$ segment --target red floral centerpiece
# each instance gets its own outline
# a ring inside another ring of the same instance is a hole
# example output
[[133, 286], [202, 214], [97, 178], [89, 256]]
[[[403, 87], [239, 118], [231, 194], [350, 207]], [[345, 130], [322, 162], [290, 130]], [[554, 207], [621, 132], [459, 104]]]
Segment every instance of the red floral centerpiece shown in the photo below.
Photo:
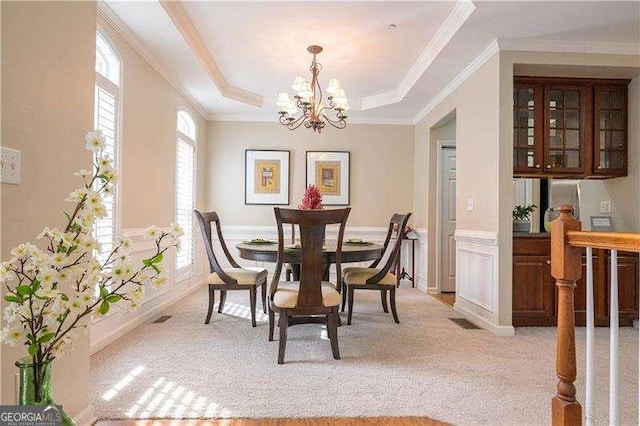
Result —
[[309, 185], [306, 189], [302, 200], [298, 206], [298, 209], [305, 210], [322, 210], [324, 207], [322, 203], [322, 194], [318, 188], [314, 185]]

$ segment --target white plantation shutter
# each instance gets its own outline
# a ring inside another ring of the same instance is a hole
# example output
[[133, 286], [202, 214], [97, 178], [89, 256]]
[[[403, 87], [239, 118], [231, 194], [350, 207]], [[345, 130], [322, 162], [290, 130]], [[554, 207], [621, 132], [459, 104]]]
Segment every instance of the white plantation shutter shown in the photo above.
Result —
[[[97, 33], [96, 71], [95, 82], [94, 128], [101, 130], [106, 142], [104, 151], [113, 161], [114, 170], [118, 173], [118, 128], [119, 106], [119, 88], [116, 83], [119, 82], [119, 62], [112, 48], [101, 35]], [[96, 220], [94, 232], [94, 237], [102, 248], [96, 255], [97, 260], [102, 263], [115, 247], [115, 240], [117, 229], [116, 201], [118, 188], [116, 183], [112, 195], [103, 197], [103, 203], [107, 213], [104, 218]]]
[[[192, 265], [194, 261], [193, 254], [194, 250], [193, 235], [193, 216], [195, 189], [195, 140], [178, 130], [178, 135], [176, 149], [176, 222], [180, 224], [184, 231], [184, 235], [180, 238], [180, 249], [177, 254], [176, 263], [176, 269], [179, 271]], [[179, 111], [179, 122], [180, 116], [183, 111]], [[182, 130], [179, 123], [178, 128]]]

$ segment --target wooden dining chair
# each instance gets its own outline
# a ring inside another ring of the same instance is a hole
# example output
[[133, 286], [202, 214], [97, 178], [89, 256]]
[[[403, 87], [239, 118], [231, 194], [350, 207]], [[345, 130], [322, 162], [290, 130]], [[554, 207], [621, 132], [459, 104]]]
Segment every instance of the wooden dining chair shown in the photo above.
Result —
[[383, 257], [375, 261], [368, 267], [349, 267], [344, 269], [343, 276], [343, 296], [346, 296], [348, 303], [348, 313], [347, 324], [351, 325], [354, 297], [355, 290], [376, 290], [380, 291], [382, 304], [384, 312], [388, 314], [387, 299], [387, 293], [389, 293], [389, 299], [393, 316], [396, 323], [399, 323], [396, 306], [395, 295], [397, 281], [397, 277], [391, 272], [395, 270], [395, 265], [398, 260], [402, 241], [406, 226], [411, 213], [403, 214], [394, 214], [390, 221], [388, 231], [384, 245], [385, 249], [383, 253], [386, 253], [393, 234], [396, 233], [396, 238], [388, 257], [382, 268], [377, 268]]
[[[278, 364], [284, 364], [288, 326], [293, 324], [308, 323], [322, 323], [326, 325], [334, 359], [340, 359], [337, 329], [339, 321], [338, 311], [340, 303], [342, 243], [346, 222], [351, 208], [331, 210], [303, 210], [283, 209], [274, 207], [278, 231], [278, 250], [276, 268], [269, 291], [269, 341], [273, 341], [275, 313], [279, 314], [279, 341]], [[300, 249], [286, 249], [287, 262], [300, 263], [300, 272], [299, 281], [291, 281], [281, 282], [279, 278], [285, 261], [285, 246], [283, 234], [283, 224], [298, 224], [300, 231]], [[339, 224], [335, 258], [335, 265], [337, 277], [336, 285], [323, 280], [326, 265], [323, 256], [323, 245], [327, 224]]]
[[[249, 267], [241, 267], [233, 258], [229, 252], [222, 235], [220, 221], [216, 212], [201, 212], [194, 210], [202, 235], [210, 267], [210, 273], [206, 281], [209, 287], [209, 298], [208, 311], [205, 324], [209, 324], [212, 315], [215, 302], [215, 290], [220, 291], [220, 301], [217, 313], [223, 312], [227, 290], [248, 290], [250, 295], [250, 305], [252, 326], [256, 328], [256, 306], [257, 288], [262, 286], [262, 301], [264, 314], [266, 312], [267, 270], [263, 268]], [[211, 223], [215, 224], [217, 236], [223, 251], [232, 268], [222, 268], [213, 251]]]

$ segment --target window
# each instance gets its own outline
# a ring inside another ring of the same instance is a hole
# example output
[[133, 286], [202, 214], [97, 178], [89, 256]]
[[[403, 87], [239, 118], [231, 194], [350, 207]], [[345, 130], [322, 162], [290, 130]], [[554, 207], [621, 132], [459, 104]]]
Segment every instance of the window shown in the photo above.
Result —
[[[105, 152], [113, 160], [114, 169], [117, 173], [119, 167], [118, 160], [119, 98], [120, 62], [114, 50], [104, 37], [98, 32], [96, 36], [95, 100], [94, 111], [94, 128], [101, 130], [106, 141]], [[112, 193], [104, 198], [104, 203], [107, 213], [105, 217], [96, 221], [94, 233], [94, 237], [103, 249], [95, 256], [100, 263], [106, 261], [106, 257], [114, 248], [115, 238], [117, 231], [117, 193], [118, 189], [116, 184]]]
[[193, 235], [193, 215], [195, 192], [195, 150], [196, 128], [194, 120], [187, 111], [179, 110], [177, 116], [176, 172], [176, 221], [184, 229], [184, 234], [180, 239], [180, 250], [177, 254], [176, 263], [177, 272], [185, 272], [194, 263], [193, 254], [194, 250]]

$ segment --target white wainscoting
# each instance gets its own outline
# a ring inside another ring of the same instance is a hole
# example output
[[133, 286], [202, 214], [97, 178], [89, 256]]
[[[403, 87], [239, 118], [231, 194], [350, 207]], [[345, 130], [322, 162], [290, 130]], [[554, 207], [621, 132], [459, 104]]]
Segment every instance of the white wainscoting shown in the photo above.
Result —
[[456, 230], [455, 234], [456, 246], [456, 301], [454, 305], [454, 309], [466, 316], [470, 320], [487, 329], [499, 335], [514, 335], [513, 327], [499, 325], [498, 299], [499, 295], [498, 270], [498, 236], [496, 232], [465, 230]]
[[[175, 272], [175, 250], [171, 249], [167, 252], [163, 264], [169, 278], [166, 284], [159, 289], [154, 289], [148, 286], [146, 290], [146, 297], [141, 307], [137, 311], [129, 312], [125, 301], [112, 305], [110, 312], [103, 318], [94, 323], [91, 328], [91, 354], [95, 353], [139, 325], [155, 318], [164, 310], [198, 288], [203, 283], [208, 271], [208, 266], [199, 230], [196, 227], [194, 234], [194, 267], [186, 273], [176, 277]], [[141, 263], [143, 259], [153, 254], [155, 249], [154, 240], [143, 240], [144, 229], [124, 229], [122, 234], [132, 239], [134, 244], [131, 253], [132, 261]]]
[[[427, 259], [429, 254], [428, 251], [428, 236], [426, 228], [418, 228], [414, 230], [414, 232], [417, 239], [415, 249], [415, 275], [414, 280], [415, 286], [425, 293], [428, 291], [427, 278]], [[410, 244], [405, 243], [403, 246], [403, 253], [402, 257], [403, 263], [410, 262]]]

